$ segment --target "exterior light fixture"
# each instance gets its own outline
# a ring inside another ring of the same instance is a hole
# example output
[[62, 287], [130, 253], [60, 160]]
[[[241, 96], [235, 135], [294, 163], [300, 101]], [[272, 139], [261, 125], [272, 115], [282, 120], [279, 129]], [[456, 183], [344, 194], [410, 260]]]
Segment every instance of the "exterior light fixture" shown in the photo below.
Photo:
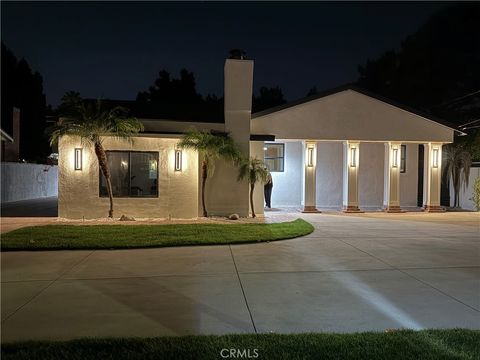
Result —
[[357, 151], [356, 147], [352, 147], [350, 150], [350, 166], [352, 167], [356, 167], [357, 165]]
[[438, 148], [434, 148], [433, 151], [432, 167], [434, 168], [438, 168], [439, 164], [439, 150]]
[[74, 170], [82, 170], [82, 148], [75, 148], [74, 151]]
[[308, 147], [307, 150], [307, 166], [309, 167], [313, 167], [314, 165], [314, 147]]
[[175, 152], [175, 157], [174, 170], [177, 171], [182, 171], [182, 150], [176, 149]]
[[398, 166], [398, 148], [394, 148], [393, 151], [392, 166], [393, 168], [397, 168]]
[[268, 149], [265, 145], [263, 149], [265, 151], [267, 151]]

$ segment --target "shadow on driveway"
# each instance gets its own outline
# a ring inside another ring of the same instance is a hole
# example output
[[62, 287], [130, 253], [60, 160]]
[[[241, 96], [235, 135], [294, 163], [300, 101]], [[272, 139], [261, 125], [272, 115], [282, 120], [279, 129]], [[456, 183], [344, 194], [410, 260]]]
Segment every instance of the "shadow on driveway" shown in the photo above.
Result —
[[58, 199], [55, 195], [55, 197], [50, 197], [35, 199], [12, 202], [5, 203], [1, 203], [1, 217], [58, 217]]

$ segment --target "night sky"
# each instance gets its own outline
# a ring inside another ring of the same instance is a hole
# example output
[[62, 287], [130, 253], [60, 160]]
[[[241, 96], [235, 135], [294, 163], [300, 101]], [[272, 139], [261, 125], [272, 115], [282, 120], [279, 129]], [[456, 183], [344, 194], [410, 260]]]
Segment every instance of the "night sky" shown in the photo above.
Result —
[[195, 73], [198, 92], [223, 95], [223, 64], [230, 48], [242, 48], [255, 63], [255, 90], [262, 86], [281, 86], [288, 101], [303, 97], [313, 85], [320, 90], [334, 87], [357, 79], [357, 66], [389, 49], [398, 48], [405, 37], [414, 32], [436, 11], [449, 5], [445, 2], [413, 3], [273, 3], [233, 3], [201, 2], [191, 3], [129, 2], [79, 3], [1, 2], [2, 39], [17, 57], [25, 57], [32, 67], [43, 76], [47, 102], [57, 106], [61, 97], [68, 90], [79, 91], [83, 97], [122, 99], [134, 99], [138, 91], [148, 89], [163, 68], [177, 76], [180, 69], [184, 67]]

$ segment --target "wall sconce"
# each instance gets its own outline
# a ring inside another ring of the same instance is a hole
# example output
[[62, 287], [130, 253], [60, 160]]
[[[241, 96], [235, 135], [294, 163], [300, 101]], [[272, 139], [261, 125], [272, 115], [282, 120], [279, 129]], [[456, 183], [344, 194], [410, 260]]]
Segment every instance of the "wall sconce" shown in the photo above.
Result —
[[74, 170], [82, 170], [82, 148], [75, 148], [74, 151]]
[[394, 148], [392, 151], [393, 153], [392, 162], [392, 166], [393, 168], [397, 168], [398, 166], [398, 148]]
[[438, 168], [439, 164], [439, 149], [434, 147], [432, 156], [433, 154], [432, 164], [433, 168]]
[[355, 147], [351, 147], [353, 148], [350, 148], [350, 166], [352, 167], [356, 167], [357, 165], [357, 149]]
[[175, 159], [174, 170], [177, 171], [182, 171], [182, 150], [175, 150]]
[[308, 147], [307, 150], [307, 166], [309, 167], [313, 167], [314, 165], [314, 147]]

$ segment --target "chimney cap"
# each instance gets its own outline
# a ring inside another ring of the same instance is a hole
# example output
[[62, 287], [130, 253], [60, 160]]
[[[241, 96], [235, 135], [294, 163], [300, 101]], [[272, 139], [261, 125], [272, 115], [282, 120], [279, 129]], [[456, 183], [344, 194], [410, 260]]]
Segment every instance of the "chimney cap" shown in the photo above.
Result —
[[247, 59], [246, 54], [246, 52], [242, 49], [231, 49], [229, 52], [229, 59], [236, 59], [245, 60]]

